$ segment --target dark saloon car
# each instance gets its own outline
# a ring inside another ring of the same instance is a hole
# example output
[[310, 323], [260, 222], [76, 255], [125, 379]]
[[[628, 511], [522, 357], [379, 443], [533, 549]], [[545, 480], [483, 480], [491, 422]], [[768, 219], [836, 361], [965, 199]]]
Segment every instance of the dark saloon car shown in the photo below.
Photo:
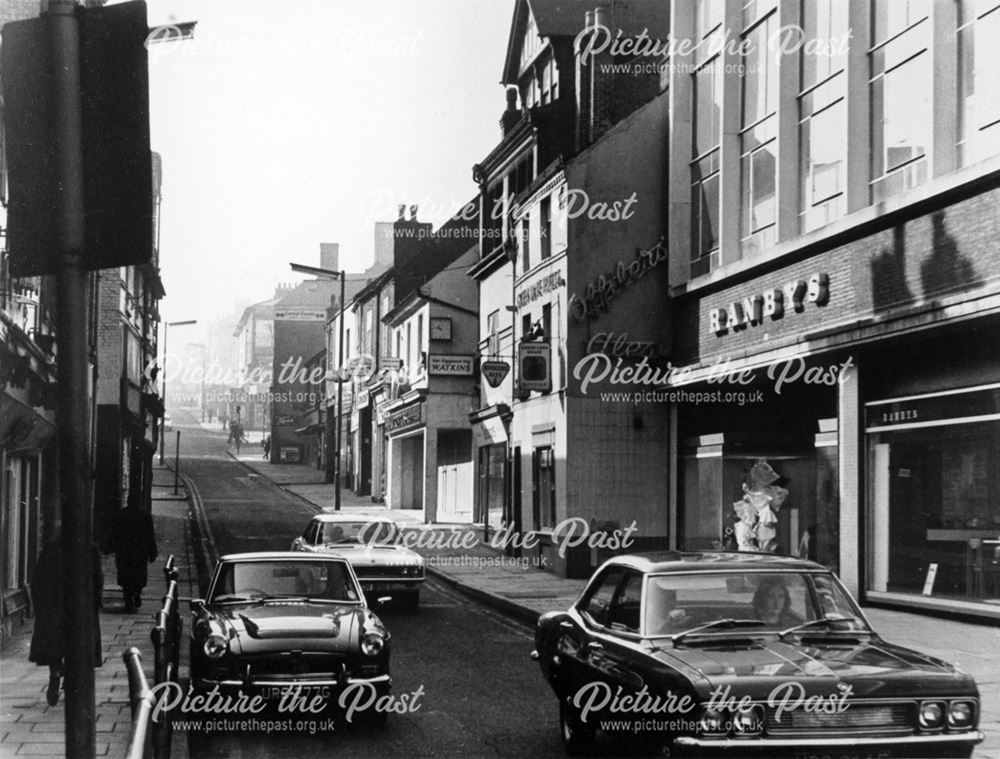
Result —
[[576, 603], [568, 611], [547, 613], [539, 619], [533, 655], [558, 698], [562, 739], [570, 754], [591, 750], [597, 730], [635, 735], [648, 746], [675, 756], [781, 756], [850, 759], [968, 756], [983, 737], [977, 728], [981, 703], [974, 679], [947, 662], [883, 641], [833, 573], [816, 563], [764, 553], [673, 553], [644, 556], [621, 556], [599, 567]]
[[354, 569], [364, 592], [370, 597], [389, 595], [397, 606], [413, 609], [419, 605], [420, 590], [425, 578], [425, 561], [422, 556], [400, 544], [401, 530], [391, 519], [324, 513], [313, 517], [302, 536], [293, 541], [291, 550], [324, 554], [337, 554], [347, 559]]
[[353, 685], [354, 692], [365, 688], [381, 697], [390, 691], [390, 634], [368, 606], [350, 564], [341, 557], [287, 552], [259, 552], [222, 556], [215, 570], [206, 599], [192, 600], [191, 653], [191, 685], [195, 691], [208, 692], [217, 687], [222, 695], [258, 695], [269, 702], [278, 701], [292, 689], [296, 697], [310, 700], [320, 695], [328, 706], [335, 705], [340, 693]]

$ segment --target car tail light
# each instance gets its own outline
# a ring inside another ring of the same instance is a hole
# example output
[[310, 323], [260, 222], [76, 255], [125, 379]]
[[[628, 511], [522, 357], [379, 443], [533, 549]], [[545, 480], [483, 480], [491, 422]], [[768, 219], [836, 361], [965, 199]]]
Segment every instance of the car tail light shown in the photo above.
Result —
[[948, 708], [947, 721], [950, 728], [963, 729], [971, 727], [975, 714], [974, 703], [967, 701], [951, 701]]
[[926, 701], [920, 703], [918, 719], [921, 727], [928, 730], [936, 730], [941, 728], [944, 723], [946, 711], [945, 706], [942, 702], [934, 701]]

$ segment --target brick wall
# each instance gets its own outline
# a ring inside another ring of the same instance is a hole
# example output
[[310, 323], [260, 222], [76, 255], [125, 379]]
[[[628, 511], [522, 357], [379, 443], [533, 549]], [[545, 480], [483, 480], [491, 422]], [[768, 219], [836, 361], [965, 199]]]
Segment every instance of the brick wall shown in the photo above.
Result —
[[[674, 364], [702, 362], [721, 356], [737, 357], [804, 340], [817, 333], [856, 327], [860, 321], [884, 320], [912, 308], [935, 308], [939, 299], [965, 293], [974, 298], [983, 288], [1000, 283], [1000, 261], [995, 242], [1000, 235], [1000, 189], [994, 189], [854, 241], [846, 243], [704, 295], [697, 294], [677, 300]], [[760, 325], [729, 330], [720, 336], [710, 331], [710, 312], [800, 279], [807, 280], [815, 273], [825, 273], [829, 279], [829, 302], [823, 306], [808, 303], [797, 313], [786, 302], [785, 316], [778, 321], [765, 317]]]

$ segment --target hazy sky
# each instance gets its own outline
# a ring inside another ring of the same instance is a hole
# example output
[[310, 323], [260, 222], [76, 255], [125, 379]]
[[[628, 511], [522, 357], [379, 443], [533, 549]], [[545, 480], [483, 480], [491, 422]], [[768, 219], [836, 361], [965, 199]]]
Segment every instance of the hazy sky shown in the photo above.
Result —
[[360, 270], [371, 263], [374, 221], [395, 219], [397, 203], [420, 204], [420, 219], [438, 224], [476, 194], [471, 168], [497, 143], [504, 95], [499, 82], [514, 0], [289, 0], [282, 2], [255, 0], [149, 0], [149, 26], [197, 19], [195, 40], [150, 46], [152, 148], [163, 156], [161, 265], [167, 296], [160, 306], [165, 321], [199, 319], [199, 327], [186, 328], [184, 340], [204, 340], [201, 326], [239, 306], [271, 297], [276, 283], [302, 280], [287, 267], [289, 261], [318, 266], [320, 242], [340, 242], [341, 266]]

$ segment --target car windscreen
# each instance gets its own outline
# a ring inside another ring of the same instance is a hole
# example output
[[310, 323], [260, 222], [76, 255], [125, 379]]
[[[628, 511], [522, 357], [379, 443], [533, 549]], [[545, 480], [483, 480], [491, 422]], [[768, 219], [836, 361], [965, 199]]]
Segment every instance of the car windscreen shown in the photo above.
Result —
[[643, 628], [647, 636], [673, 635], [705, 626], [707, 632], [725, 631], [730, 625], [724, 620], [734, 620], [738, 623], [732, 627], [742, 630], [783, 631], [807, 623], [815, 623], [809, 627], [837, 630], [868, 630], [856, 606], [830, 574], [786, 571], [735, 572], [706, 572], [652, 575], [648, 577], [643, 600]]
[[395, 542], [399, 532], [398, 527], [392, 522], [375, 520], [350, 522], [333, 522], [323, 524], [318, 543], [324, 544], [353, 543], [378, 544], [386, 544]]
[[344, 561], [261, 561], [257, 562], [228, 562], [221, 567], [213, 591], [212, 602], [243, 601], [289, 597], [336, 601], [353, 602], [360, 600], [357, 589]]

